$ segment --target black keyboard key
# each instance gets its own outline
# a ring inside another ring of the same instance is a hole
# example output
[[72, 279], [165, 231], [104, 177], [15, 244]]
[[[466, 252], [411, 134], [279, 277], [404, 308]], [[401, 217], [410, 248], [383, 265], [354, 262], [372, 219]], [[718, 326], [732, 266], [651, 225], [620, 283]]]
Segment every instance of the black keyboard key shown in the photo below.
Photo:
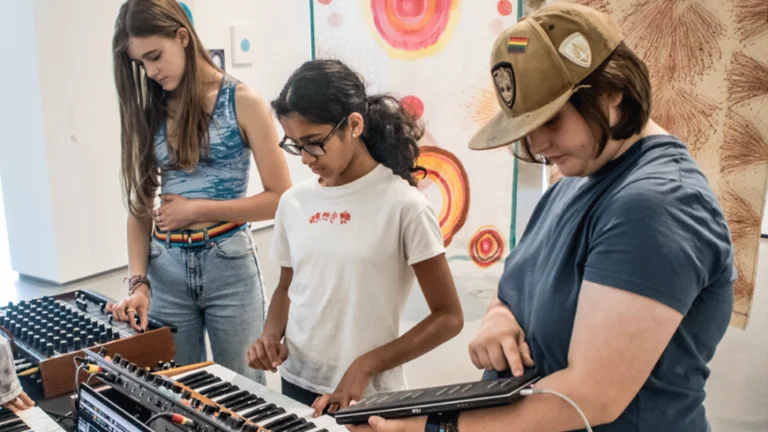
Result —
[[211, 374], [210, 374], [206, 371], [201, 371], [194, 373], [181, 378], [176, 381], [180, 383], [186, 385], [188, 382], [196, 380], [203, 377], [212, 376]]
[[254, 395], [250, 395], [246, 400], [244, 400], [237, 404], [231, 405], [233, 406], [227, 407], [232, 411], [237, 412], [257, 406], [265, 403], [266, 401]]
[[273, 404], [269, 404], [267, 405], [261, 406], [250, 411], [242, 414], [241, 417], [245, 417], [246, 418], [251, 419], [251, 417], [258, 415], [262, 413], [276, 408], [277, 407]]
[[311, 423], [306, 423], [295, 426], [291, 428], [284, 432], [306, 432], [311, 430], [315, 428], [316, 426], [315, 424], [310, 422]]
[[286, 413], [283, 408], [277, 408], [270, 410], [249, 418], [250, 421], [255, 422], [259, 422], [263, 420], [267, 420], [280, 414]]
[[218, 383], [222, 381], [219, 377], [213, 376], [208, 377], [188, 383], [187, 386], [193, 389], [197, 389], [213, 384]]
[[237, 386], [231, 386], [230, 384], [230, 387], [221, 389], [221, 390], [214, 391], [209, 394], [205, 395], [210, 399], [213, 399], [227, 394], [239, 391], [239, 387]]
[[251, 401], [256, 400], [257, 396], [250, 394], [249, 394], [232, 401], [228, 403], [228, 404], [224, 406], [232, 411], [238, 411], [237, 407], [246, 404]]
[[276, 432], [276, 429], [281, 427], [285, 425], [285, 423], [290, 422], [298, 417], [294, 414], [286, 416], [272, 422], [268, 423], [263, 426], [266, 429]]
[[287, 419], [290, 417], [296, 417], [296, 418], [291, 418], [288, 420], [279, 419], [279, 424], [270, 429], [273, 432], [284, 432], [296, 426], [306, 423], [306, 422], [303, 418], [299, 418], [294, 415], [284, 418]]
[[240, 399], [251, 394], [247, 390], [242, 390], [216, 401], [220, 405], [227, 407], [228, 404], [235, 403]]
[[206, 389], [200, 392], [202, 395], [207, 397], [212, 393], [217, 392], [220, 390], [226, 389], [230, 389], [233, 387], [230, 383], [226, 382], [222, 382], [222, 383], [209, 387]]

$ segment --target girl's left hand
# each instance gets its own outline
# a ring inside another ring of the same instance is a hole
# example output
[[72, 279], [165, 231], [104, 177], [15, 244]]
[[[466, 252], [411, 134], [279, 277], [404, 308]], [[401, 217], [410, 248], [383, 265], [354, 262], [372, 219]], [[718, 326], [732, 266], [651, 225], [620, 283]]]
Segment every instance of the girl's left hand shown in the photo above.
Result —
[[347, 426], [347, 429], [353, 432], [421, 432], [425, 430], [427, 418], [423, 416], [421, 417], [415, 417], [393, 420], [386, 420], [380, 417], [371, 417], [368, 424], [353, 426]]
[[362, 395], [371, 379], [372, 375], [370, 368], [365, 365], [363, 360], [357, 359], [347, 370], [333, 393], [323, 395], [317, 398], [311, 407], [315, 409], [315, 417], [320, 416], [327, 406], [329, 414], [333, 414], [340, 409], [349, 406], [351, 401], [357, 401], [361, 399]]
[[179, 195], [167, 194], [161, 196], [161, 204], [159, 208], [154, 211], [154, 221], [160, 230], [166, 232], [181, 229], [191, 225], [196, 222], [194, 215], [194, 201]]

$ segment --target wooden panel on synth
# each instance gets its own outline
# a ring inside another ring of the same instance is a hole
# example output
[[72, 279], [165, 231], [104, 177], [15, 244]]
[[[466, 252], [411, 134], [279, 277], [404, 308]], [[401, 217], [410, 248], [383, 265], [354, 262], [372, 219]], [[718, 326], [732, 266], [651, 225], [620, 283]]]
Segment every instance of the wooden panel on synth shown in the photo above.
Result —
[[[165, 327], [135, 335], [96, 346], [90, 349], [98, 351], [102, 346], [108, 348], [108, 355], [118, 354], [141, 367], [154, 367], [160, 362], [167, 362], [175, 357], [175, 346], [170, 329]], [[84, 357], [83, 351], [77, 351], [44, 360], [40, 364], [40, 370], [44, 391], [44, 397], [49, 398], [73, 392], [74, 388], [74, 376], [76, 369], [74, 357]], [[79, 380], [81, 383], [87, 379], [87, 375], [82, 373]]]

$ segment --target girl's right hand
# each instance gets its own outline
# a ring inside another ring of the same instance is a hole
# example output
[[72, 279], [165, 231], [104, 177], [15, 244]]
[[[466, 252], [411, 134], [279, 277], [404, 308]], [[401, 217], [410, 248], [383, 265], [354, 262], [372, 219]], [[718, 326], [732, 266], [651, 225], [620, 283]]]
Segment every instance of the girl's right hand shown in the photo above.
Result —
[[287, 347], [281, 342], [279, 338], [269, 335], [263, 335], [251, 344], [247, 352], [247, 357], [248, 363], [251, 368], [262, 370], [268, 370], [272, 372], [277, 372], [277, 368], [287, 359], [289, 353]]
[[523, 366], [534, 367], [530, 349], [526, 341], [525, 334], [509, 308], [499, 301], [498, 304], [490, 308], [487, 312], [478, 335], [469, 343], [469, 354], [474, 365], [479, 369], [503, 371], [511, 368], [513, 376], [518, 377], [523, 375]]
[[[142, 331], [146, 329], [148, 325], [148, 312], [150, 304], [149, 288], [142, 284], [136, 288], [133, 295], [125, 298], [116, 304], [108, 303], [105, 308], [107, 312], [111, 312], [115, 320], [122, 322], [128, 322], [133, 329], [137, 331]], [[137, 313], [140, 321], [140, 326], [137, 326], [135, 319]]]

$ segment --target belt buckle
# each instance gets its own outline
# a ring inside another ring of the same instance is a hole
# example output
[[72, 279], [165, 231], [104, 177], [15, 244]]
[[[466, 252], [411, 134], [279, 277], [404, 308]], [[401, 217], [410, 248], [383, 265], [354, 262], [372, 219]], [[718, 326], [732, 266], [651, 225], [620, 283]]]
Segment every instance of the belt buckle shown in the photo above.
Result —
[[193, 231], [188, 229], [182, 231], [182, 238], [183, 240], [186, 236], [186, 240], [187, 244], [191, 244], [193, 243], [192, 238]]

